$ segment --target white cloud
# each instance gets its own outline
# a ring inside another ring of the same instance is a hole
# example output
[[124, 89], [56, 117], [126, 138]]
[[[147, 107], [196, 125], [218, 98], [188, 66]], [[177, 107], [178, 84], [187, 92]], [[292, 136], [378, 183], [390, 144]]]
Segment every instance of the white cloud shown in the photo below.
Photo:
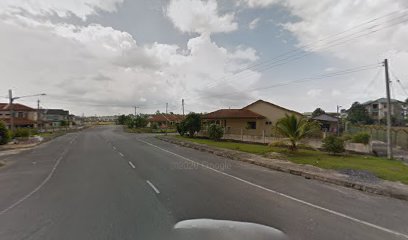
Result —
[[[400, 72], [404, 72], [406, 63], [408, 59], [408, 49], [406, 43], [408, 39], [408, 20], [407, 15], [408, 1], [404, 0], [389, 1], [385, 0], [361, 1], [335, 0], [328, 0], [314, 1], [312, 5], [310, 0], [241, 0], [248, 7], [256, 8], [280, 6], [286, 9], [296, 20], [281, 23], [284, 29], [290, 32], [298, 41], [298, 47], [308, 52], [312, 52], [314, 57], [319, 56], [335, 68], [340, 69], [377, 63], [381, 62], [384, 58], [388, 58], [394, 70]], [[343, 77], [332, 84], [336, 84], [343, 94], [332, 94], [331, 101], [340, 103], [346, 99], [350, 103], [357, 100], [363, 101], [384, 96], [384, 86], [375, 88], [369, 97], [362, 93], [377, 69], [370, 71]], [[395, 98], [406, 99], [404, 95], [397, 91]], [[330, 92], [333, 86], [327, 85], [325, 91]], [[377, 20], [369, 22], [372, 18]], [[352, 79], [358, 76], [358, 80]]]
[[0, 14], [20, 14], [26, 12], [32, 15], [43, 16], [56, 15], [60, 17], [68, 17], [74, 15], [84, 20], [90, 15], [96, 14], [99, 11], [104, 11], [111, 12], [116, 10], [117, 5], [123, 2], [123, 0], [53, 0], [2, 0], [0, 3]]
[[322, 94], [323, 90], [321, 89], [310, 89], [307, 93], [308, 96], [313, 97], [320, 97]]
[[[48, 96], [41, 102], [48, 108], [66, 108], [77, 114], [85, 113], [86, 115], [131, 112], [134, 105], [142, 105], [141, 112], [152, 112], [169, 102], [171, 111], [179, 110], [176, 105], [183, 96], [189, 104], [201, 104], [193, 109], [212, 110], [215, 102], [228, 102], [230, 97], [218, 96], [217, 100], [202, 98], [219, 90], [224, 91], [220, 86], [227, 87], [231, 91], [242, 90], [240, 86], [250, 86], [260, 78], [258, 73], [247, 70], [253, 77], [244, 81], [236, 80], [233, 84], [225, 81], [224, 77], [232, 76], [233, 72], [244, 67], [258, 59], [255, 49], [240, 46], [229, 50], [219, 46], [212, 41], [209, 34], [203, 34], [188, 41], [186, 50], [174, 45], [159, 43], [139, 45], [132, 35], [126, 32], [95, 24], [81, 26], [65, 23], [55, 23], [37, 18], [17, 14], [16, 16], [3, 15], [0, 21], [0, 31], [5, 34], [0, 39], [0, 69], [2, 76], [1, 85], [15, 90], [17, 95], [46, 92]], [[240, 97], [239, 101], [245, 101], [245, 95]], [[4, 79], [14, 79], [8, 82]]]
[[241, 2], [245, 3], [246, 4], [250, 7], [254, 8], [261, 7], [266, 7], [276, 3], [280, 2], [280, 0], [242, 0]]
[[228, 32], [234, 31], [238, 28], [238, 24], [234, 20], [234, 14], [219, 15], [217, 1], [215, 0], [208, 0], [204, 1], [198, 0], [171, 0], [167, 7], [166, 13], [173, 23], [176, 28], [183, 32], [193, 33], [205, 33]]
[[248, 26], [250, 30], [251, 29], [255, 29], [257, 27], [260, 20], [260, 18], [256, 18], [250, 22]]

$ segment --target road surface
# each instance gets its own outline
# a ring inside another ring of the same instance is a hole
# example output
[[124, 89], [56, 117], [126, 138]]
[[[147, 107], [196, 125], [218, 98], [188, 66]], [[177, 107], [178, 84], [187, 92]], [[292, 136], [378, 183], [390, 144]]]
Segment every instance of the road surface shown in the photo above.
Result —
[[115, 126], [90, 128], [81, 132], [68, 134], [36, 148], [7, 158], [7, 166], [0, 168], [0, 240], [27, 239], [34, 240], [63, 239], [170, 239], [173, 233], [172, 228], [179, 221], [191, 219], [214, 219], [256, 223], [272, 227], [282, 231], [291, 239], [408, 239], [408, 202], [361, 192], [337, 186], [322, 183], [244, 163], [226, 159], [209, 154], [163, 142], [148, 134], [130, 134]]

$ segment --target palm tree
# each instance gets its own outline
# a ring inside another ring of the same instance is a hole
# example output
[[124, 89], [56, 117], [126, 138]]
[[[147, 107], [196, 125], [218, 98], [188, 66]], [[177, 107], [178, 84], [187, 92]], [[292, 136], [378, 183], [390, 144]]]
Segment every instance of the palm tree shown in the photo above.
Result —
[[297, 143], [302, 139], [312, 134], [321, 128], [318, 123], [314, 121], [308, 121], [307, 119], [298, 117], [293, 114], [289, 115], [285, 114], [287, 115], [283, 118], [279, 119], [276, 123], [275, 130], [281, 135], [288, 138], [291, 144], [290, 149], [293, 151], [297, 150]]

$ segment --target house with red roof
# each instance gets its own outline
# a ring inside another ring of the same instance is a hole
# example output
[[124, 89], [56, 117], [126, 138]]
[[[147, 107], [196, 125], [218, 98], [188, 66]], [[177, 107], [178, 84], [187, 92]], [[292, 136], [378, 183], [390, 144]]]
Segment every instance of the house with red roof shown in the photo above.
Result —
[[7, 103], [0, 103], [0, 120], [6, 123], [7, 127], [9, 127], [10, 129], [11, 123], [11, 111], [13, 108], [14, 114], [14, 119], [13, 117], [14, 126], [18, 128], [19, 127], [32, 127], [30, 128], [36, 127], [37, 123], [37, 110], [33, 108], [26, 106], [22, 104], [14, 103], [11, 105]]
[[294, 114], [299, 117], [304, 116], [300, 113], [263, 100], [259, 100], [239, 109], [222, 109], [202, 115], [202, 118], [204, 123], [215, 123], [222, 126], [227, 134], [241, 134], [244, 129], [246, 134], [257, 135], [261, 136], [262, 134], [271, 135], [272, 127], [280, 118], [284, 118], [287, 113], [289, 115]]
[[158, 124], [156, 125], [160, 128], [164, 128], [168, 127], [170, 128], [175, 127], [177, 123], [179, 123], [185, 118], [183, 115], [175, 114], [165, 114], [162, 113], [158, 114], [150, 115], [147, 120], [148, 120], [148, 127], [150, 127], [154, 124]]

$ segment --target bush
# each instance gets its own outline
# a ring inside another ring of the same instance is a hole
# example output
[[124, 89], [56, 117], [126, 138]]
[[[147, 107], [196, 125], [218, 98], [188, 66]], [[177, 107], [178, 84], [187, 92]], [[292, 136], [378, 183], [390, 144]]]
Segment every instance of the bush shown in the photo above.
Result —
[[3, 123], [5, 122], [0, 121], [0, 145], [7, 144], [10, 139], [10, 135], [8, 130], [5, 124]]
[[31, 134], [31, 133], [30, 129], [26, 128], [19, 128], [15, 129], [15, 130], [12, 135], [13, 138], [28, 138]]
[[344, 133], [341, 138], [345, 141], [347, 141], [351, 140], [353, 136], [352, 135], [348, 133]]
[[329, 136], [327, 136], [323, 141], [323, 149], [328, 152], [333, 154], [345, 152], [344, 141], [344, 140], [338, 137], [331, 135]]
[[181, 135], [179, 136], [184, 136], [186, 134], [187, 130], [185, 126], [185, 125], [184, 121], [181, 122], [176, 124], [176, 128], [177, 132]]
[[355, 143], [359, 143], [368, 144], [370, 140], [370, 134], [365, 132], [361, 132], [356, 134], [352, 137], [351, 142]]
[[208, 134], [210, 139], [215, 140], [219, 140], [223, 137], [224, 131], [224, 129], [219, 125], [215, 124], [211, 124], [208, 128]]
[[152, 122], [150, 128], [151, 126], [151, 129], [155, 130], [159, 129], [159, 127], [158, 123], [154, 122]]
[[147, 126], [148, 122], [147, 117], [144, 115], [139, 115], [135, 117], [131, 117], [127, 119], [126, 118], [125, 124], [126, 124], [128, 128], [143, 128]]

